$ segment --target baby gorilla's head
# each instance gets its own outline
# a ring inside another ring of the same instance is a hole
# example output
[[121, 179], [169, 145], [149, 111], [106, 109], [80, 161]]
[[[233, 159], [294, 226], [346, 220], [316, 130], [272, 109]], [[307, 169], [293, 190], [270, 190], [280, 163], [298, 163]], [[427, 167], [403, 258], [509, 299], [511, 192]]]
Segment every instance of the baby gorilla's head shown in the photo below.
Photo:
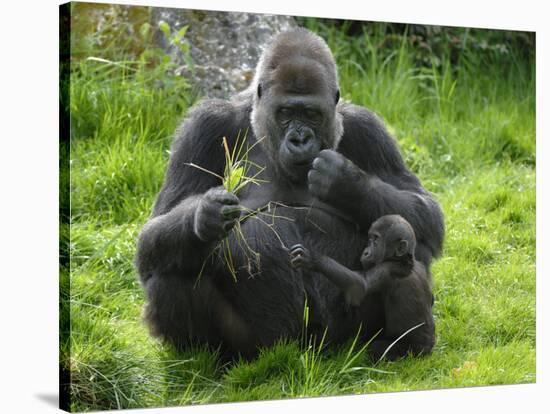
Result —
[[409, 222], [399, 215], [387, 215], [381, 217], [372, 224], [368, 233], [368, 244], [362, 254], [361, 259], [362, 266], [365, 270], [385, 261], [406, 261], [413, 260], [416, 244], [415, 232]]

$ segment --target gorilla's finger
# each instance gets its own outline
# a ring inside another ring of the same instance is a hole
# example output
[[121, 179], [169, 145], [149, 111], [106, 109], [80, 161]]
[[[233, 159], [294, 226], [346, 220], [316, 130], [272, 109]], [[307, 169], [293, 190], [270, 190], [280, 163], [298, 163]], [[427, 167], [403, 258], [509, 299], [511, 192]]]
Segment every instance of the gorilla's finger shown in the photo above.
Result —
[[325, 159], [324, 159], [320, 157], [316, 157], [313, 162], [312, 165], [312, 169], [320, 171], [325, 170], [329, 167]]
[[239, 198], [234, 194], [230, 192], [226, 191], [223, 192], [219, 199], [217, 200], [223, 204], [230, 205], [234, 205], [239, 204]]
[[330, 149], [325, 149], [321, 151], [320, 151], [318, 155], [319, 158], [324, 159], [328, 161], [332, 160], [337, 159], [337, 154], [339, 154], [335, 151]]
[[217, 208], [216, 204], [212, 204], [207, 206], [206, 207], [202, 212], [203, 216], [204, 217], [207, 224], [212, 224], [219, 223], [220, 219], [220, 212], [219, 208]]
[[228, 232], [229, 231], [236, 225], [237, 221], [235, 220], [225, 221], [224, 223], [222, 227], [223, 227], [224, 232]]
[[215, 220], [213, 219], [205, 223], [204, 224], [202, 228], [207, 232], [210, 233], [217, 233], [221, 228], [223, 225], [223, 221], [222, 223], [219, 219]]
[[241, 210], [240, 206], [236, 205], [226, 205], [221, 208], [221, 212], [224, 218], [229, 218], [234, 219], [239, 218], [241, 214]]
[[226, 233], [223, 229], [218, 226], [211, 225], [207, 225], [199, 229], [200, 236], [205, 240], [219, 240], [223, 238], [226, 234]]
[[292, 251], [296, 249], [301, 248], [303, 249], [304, 248], [302, 244], [297, 244], [293, 245], [290, 249]]
[[308, 190], [311, 194], [315, 196], [321, 197], [325, 194], [324, 193], [322, 186], [318, 184], [312, 183], [310, 182], [308, 185]]
[[317, 171], [312, 169], [312, 170], [309, 171], [307, 177], [309, 182], [311, 183], [316, 182], [321, 183], [322, 179], [322, 175]]
[[291, 253], [293, 256], [300, 255], [304, 255], [305, 251], [305, 249], [304, 248], [300, 246], [293, 250]]
[[318, 158], [320, 158], [325, 161], [329, 168], [334, 166], [338, 167], [342, 166], [345, 162], [345, 157], [341, 154], [336, 151], [327, 149], [324, 149], [326, 150], [322, 150], [318, 155]]
[[234, 205], [239, 203], [238, 197], [234, 194], [226, 190], [222, 187], [217, 187], [217, 188], [209, 190], [208, 195], [211, 199], [219, 203], [229, 205]]

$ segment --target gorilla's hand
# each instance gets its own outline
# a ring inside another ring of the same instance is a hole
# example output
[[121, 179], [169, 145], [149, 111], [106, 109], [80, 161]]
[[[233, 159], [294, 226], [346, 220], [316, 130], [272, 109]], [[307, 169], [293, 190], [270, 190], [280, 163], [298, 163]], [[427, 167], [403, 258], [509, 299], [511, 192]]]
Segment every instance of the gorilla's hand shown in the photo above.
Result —
[[209, 189], [202, 197], [195, 212], [194, 221], [194, 232], [203, 242], [211, 242], [221, 240], [233, 228], [241, 214], [241, 210], [239, 204], [239, 200], [236, 195], [227, 191], [221, 186]]
[[310, 193], [321, 200], [336, 206], [340, 204], [348, 204], [354, 202], [353, 197], [359, 197], [358, 191], [361, 181], [366, 179], [366, 173], [360, 169], [351, 161], [341, 154], [333, 150], [326, 149], [320, 152], [313, 162], [312, 167], [308, 174], [308, 186]]
[[304, 246], [300, 244], [296, 244], [290, 248], [290, 258], [292, 267], [299, 269], [299, 268], [310, 269], [314, 268], [314, 259], [310, 252]]

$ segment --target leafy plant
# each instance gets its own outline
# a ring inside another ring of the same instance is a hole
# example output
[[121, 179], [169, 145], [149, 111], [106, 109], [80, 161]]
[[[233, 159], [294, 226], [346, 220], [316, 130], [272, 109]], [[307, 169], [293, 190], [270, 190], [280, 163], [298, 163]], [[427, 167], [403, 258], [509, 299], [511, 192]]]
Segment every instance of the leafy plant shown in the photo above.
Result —
[[[242, 137], [239, 133], [232, 151], [229, 147], [226, 136], [222, 138], [222, 145], [224, 149], [225, 163], [224, 176], [221, 176], [203, 167], [193, 163], [187, 163], [187, 165], [198, 169], [214, 176], [220, 179], [221, 183], [227, 191], [236, 194], [249, 184], [259, 185], [266, 181], [258, 178], [265, 168], [250, 160], [248, 156], [251, 150], [262, 141], [263, 138], [259, 139], [252, 145], [248, 145], [246, 132]], [[202, 274], [207, 261], [211, 259], [215, 253], [221, 254], [227, 268], [236, 282], [237, 280], [237, 273], [234, 263], [228, 238], [226, 237], [220, 241], [220, 242], [205, 261], [199, 273], [198, 280]], [[237, 242], [247, 257], [255, 263], [259, 263], [259, 254], [248, 245], [241, 228], [240, 223], [256, 212], [249, 210], [247, 215], [242, 215], [231, 231], [235, 235]], [[252, 169], [257, 170], [251, 174]]]

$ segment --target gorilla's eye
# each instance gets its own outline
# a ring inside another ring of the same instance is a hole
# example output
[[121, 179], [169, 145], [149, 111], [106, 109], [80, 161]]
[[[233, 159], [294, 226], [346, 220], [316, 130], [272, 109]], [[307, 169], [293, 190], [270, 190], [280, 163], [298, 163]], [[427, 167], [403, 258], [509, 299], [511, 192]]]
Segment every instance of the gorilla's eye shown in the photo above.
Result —
[[376, 245], [378, 241], [379, 238], [378, 235], [375, 234], [370, 236], [369, 241], [370, 242], [374, 245]]
[[314, 109], [309, 109], [309, 108], [305, 110], [305, 115], [307, 118], [308, 119], [312, 121], [318, 121], [321, 117], [321, 116], [320, 112]]
[[292, 114], [292, 110], [290, 108], [286, 107], [280, 107], [278, 113], [279, 111], [279, 116], [285, 119], [286, 119], [290, 118]]

